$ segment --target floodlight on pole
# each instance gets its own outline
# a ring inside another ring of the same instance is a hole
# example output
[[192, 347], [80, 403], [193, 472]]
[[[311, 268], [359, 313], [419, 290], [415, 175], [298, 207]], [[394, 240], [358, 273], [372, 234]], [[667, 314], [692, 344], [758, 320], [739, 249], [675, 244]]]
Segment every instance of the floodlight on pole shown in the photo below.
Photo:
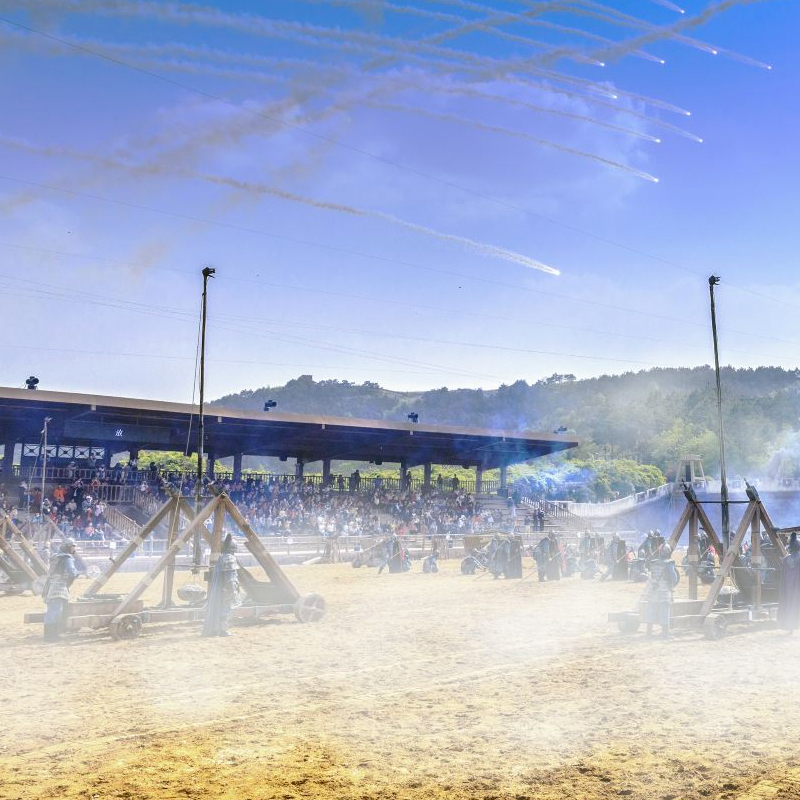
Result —
[[[199, 402], [198, 425], [197, 458], [197, 480], [195, 490], [195, 499], [196, 513], [200, 512], [202, 490], [204, 443], [204, 395], [205, 373], [205, 350], [207, 303], [207, 287], [209, 278], [213, 277], [216, 269], [208, 266], [202, 269], [203, 283], [201, 315], [200, 356], [199, 383]], [[201, 545], [199, 529], [194, 536], [193, 549], [193, 565], [192, 570], [194, 575], [199, 569]]]
[[45, 417], [44, 420], [42, 434], [43, 443], [42, 456], [42, 471], [41, 486], [40, 509], [41, 522], [44, 523], [44, 507], [45, 499], [46, 477], [47, 459], [48, 437], [48, 426], [51, 421], [51, 417]]
[[718, 430], [720, 457], [720, 477], [721, 485], [720, 492], [722, 519], [722, 539], [723, 548], [726, 554], [730, 543], [729, 496], [727, 483], [724, 438], [724, 428], [722, 408], [722, 399], [717, 330], [714, 286], [719, 285], [721, 279], [717, 276], [711, 275], [708, 280], [710, 296], [711, 319], [715, 366]]

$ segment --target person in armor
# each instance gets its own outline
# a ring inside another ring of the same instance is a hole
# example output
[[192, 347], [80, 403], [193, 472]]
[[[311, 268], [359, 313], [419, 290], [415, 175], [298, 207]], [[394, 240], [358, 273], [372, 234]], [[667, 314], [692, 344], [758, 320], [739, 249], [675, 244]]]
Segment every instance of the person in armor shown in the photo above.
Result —
[[64, 629], [70, 594], [70, 587], [79, 574], [79, 570], [76, 562], [76, 544], [74, 540], [66, 537], [61, 544], [58, 552], [50, 560], [48, 577], [42, 592], [42, 596], [47, 608], [44, 619], [44, 640], [48, 642], [57, 642]]
[[498, 579], [501, 575], [505, 576], [508, 565], [510, 553], [510, 543], [508, 539], [502, 541], [497, 533], [495, 534], [493, 551], [492, 556], [489, 562], [489, 567], [494, 579]]
[[204, 637], [219, 636], [229, 636], [228, 625], [232, 608], [239, 603], [238, 563], [235, 555], [236, 547], [229, 533], [223, 543], [220, 554], [212, 569], [204, 623], [202, 634]]
[[547, 567], [550, 557], [550, 541], [548, 537], [544, 537], [533, 549], [532, 554], [537, 566], [537, 573], [539, 582], [544, 582], [547, 577]]
[[637, 553], [638, 558], [646, 561], [652, 556], [655, 550], [655, 539], [653, 530], [649, 530], [645, 539], [639, 546]]
[[612, 551], [614, 559], [612, 570], [612, 579], [616, 581], [628, 581], [628, 568], [627, 549], [626, 542], [617, 534], [615, 534], [613, 544]]
[[522, 544], [521, 537], [510, 534], [508, 538], [508, 560], [505, 573], [507, 578], [512, 578], [521, 579], [523, 575], [522, 556]]
[[562, 557], [563, 555], [560, 543], [556, 537], [555, 533], [551, 531], [548, 536], [549, 540], [549, 546], [550, 556], [547, 563], [547, 580], [560, 580], [562, 568]]
[[784, 557], [781, 563], [781, 579], [778, 609], [778, 625], [791, 635], [800, 623], [800, 544], [796, 533], [791, 533], [788, 549], [788, 555]]
[[661, 625], [661, 638], [669, 638], [671, 610], [673, 599], [673, 591], [678, 582], [679, 578], [674, 562], [670, 559], [671, 553], [670, 545], [664, 543], [660, 547], [655, 556], [651, 561], [650, 577], [646, 586], [644, 596], [647, 604], [646, 613], [647, 635], [652, 636], [653, 624]]
[[594, 558], [589, 558], [584, 563], [581, 569], [580, 576], [582, 580], [594, 580], [597, 575], [600, 571]]
[[391, 536], [385, 541], [385, 559], [379, 568], [378, 573], [380, 575], [386, 566], [390, 573], [397, 573], [404, 571], [403, 556], [403, 549], [397, 533], [393, 532]]
[[439, 554], [437, 550], [436, 550], [425, 558], [424, 558], [422, 563], [423, 573], [429, 574], [430, 573], [436, 573], [439, 571], [438, 566], [438, 560]]

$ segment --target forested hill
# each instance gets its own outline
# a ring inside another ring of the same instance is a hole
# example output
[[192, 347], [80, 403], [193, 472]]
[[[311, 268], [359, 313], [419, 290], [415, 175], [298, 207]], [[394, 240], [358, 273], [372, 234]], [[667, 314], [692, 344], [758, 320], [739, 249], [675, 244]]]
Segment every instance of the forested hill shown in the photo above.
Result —
[[[518, 430], [552, 430], [563, 425], [583, 439], [582, 456], [627, 457], [669, 469], [676, 458], [687, 452], [700, 453], [710, 470], [716, 468], [716, 421], [713, 371], [708, 367], [687, 369], [658, 369], [580, 380], [571, 375], [555, 375], [532, 384], [522, 381], [493, 390], [449, 389], [402, 393], [386, 390], [374, 383], [354, 384], [343, 380], [314, 381], [311, 376], [301, 376], [282, 386], [248, 390], [215, 400], [219, 406], [260, 411], [268, 399], [277, 400], [279, 411], [398, 420], [405, 420], [410, 410], [418, 413], [422, 423], [444, 423]], [[778, 449], [791, 444], [792, 433], [800, 427], [800, 370], [765, 367], [754, 369], [724, 368], [722, 374], [728, 456], [732, 470], [745, 471], [766, 467]]]

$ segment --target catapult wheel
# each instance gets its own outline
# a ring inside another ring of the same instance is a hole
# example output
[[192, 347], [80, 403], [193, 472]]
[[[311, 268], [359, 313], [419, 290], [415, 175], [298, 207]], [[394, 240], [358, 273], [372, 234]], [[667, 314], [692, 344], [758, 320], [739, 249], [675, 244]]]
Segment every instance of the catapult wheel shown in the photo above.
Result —
[[140, 616], [132, 614], [113, 620], [109, 626], [112, 637], [116, 640], [129, 640], [137, 638], [140, 635], [142, 627], [142, 620]]
[[298, 598], [294, 605], [294, 613], [298, 621], [302, 623], [313, 622], [319, 621], [326, 614], [326, 601], [320, 594], [312, 593]]
[[711, 640], [719, 640], [725, 637], [727, 630], [728, 621], [723, 615], [717, 614], [710, 614], [705, 619], [703, 625], [703, 630], [705, 637]]
[[640, 618], [638, 614], [631, 614], [617, 621], [618, 629], [621, 633], [631, 634], [637, 632], [640, 626]]
[[465, 575], [474, 575], [476, 571], [475, 561], [471, 558], [465, 558], [461, 563], [461, 573]]

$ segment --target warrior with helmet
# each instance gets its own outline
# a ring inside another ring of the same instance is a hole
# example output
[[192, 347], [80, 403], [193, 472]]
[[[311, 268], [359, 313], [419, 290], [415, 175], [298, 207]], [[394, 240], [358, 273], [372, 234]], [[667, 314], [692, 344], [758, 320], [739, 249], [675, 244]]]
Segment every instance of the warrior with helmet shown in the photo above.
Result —
[[65, 538], [60, 545], [59, 550], [50, 560], [48, 577], [42, 592], [42, 596], [47, 608], [44, 619], [44, 639], [48, 642], [58, 642], [65, 625], [68, 606], [70, 598], [70, 588], [75, 579], [79, 574], [79, 569], [76, 560], [76, 544], [74, 539]]
[[232, 608], [239, 604], [239, 594], [238, 563], [235, 555], [236, 546], [230, 533], [224, 539], [220, 554], [212, 570], [207, 604], [202, 635], [206, 637], [213, 636], [229, 636], [228, 625]]
[[679, 580], [679, 576], [674, 563], [671, 559], [671, 549], [668, 543], [662, 543], [651, 561], [650, 572], [650, 577], [646, 586], [644, 596], [647, 603], [646, 615], [647, 635], [651, 637], [654, 624], [660, 624], [662, 638], [669, 638], [670, 630], [671, 607], [673, 600], [673, 591]]

